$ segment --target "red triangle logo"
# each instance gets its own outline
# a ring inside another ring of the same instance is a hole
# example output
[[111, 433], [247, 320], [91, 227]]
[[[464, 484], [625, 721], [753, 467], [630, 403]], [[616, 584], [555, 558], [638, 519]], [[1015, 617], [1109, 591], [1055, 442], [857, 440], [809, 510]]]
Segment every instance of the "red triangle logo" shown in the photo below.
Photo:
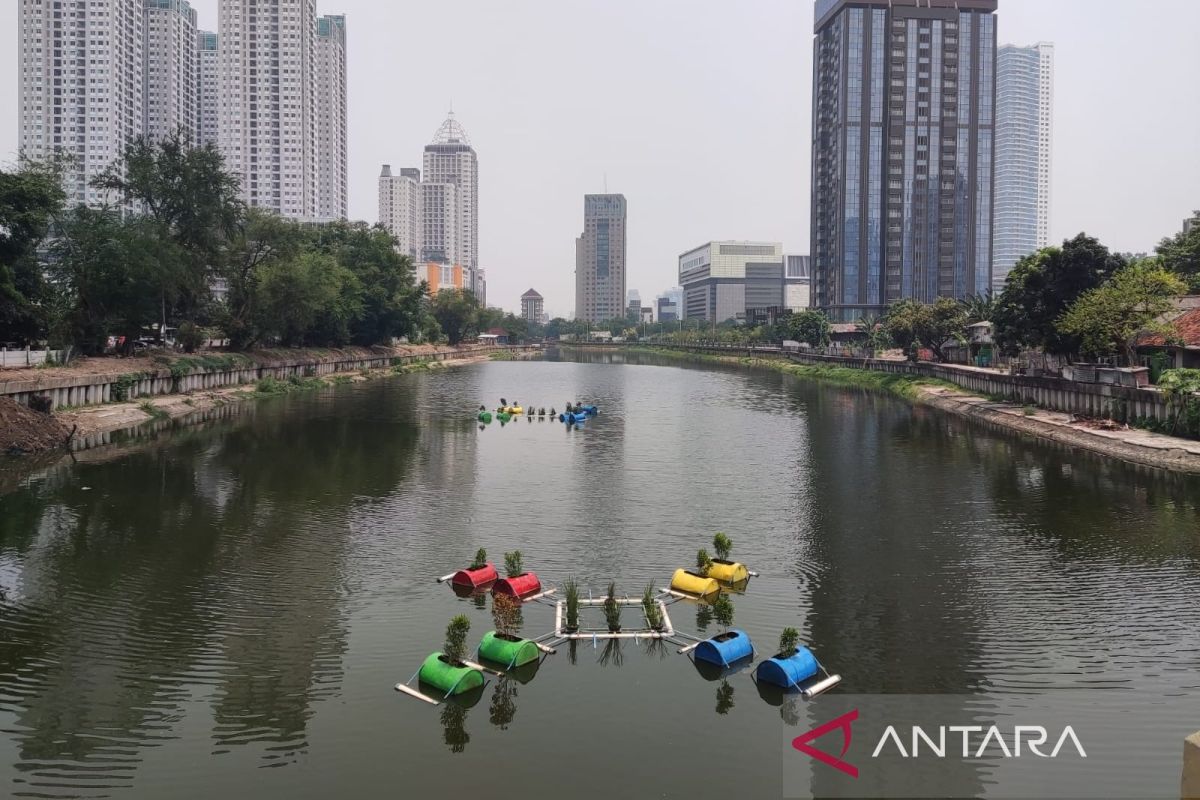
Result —
[[[860, 716], [858, 710], [854, 709], [793, 739], [792, 746], [797, 750], [856, 779], [860, 772], [856, 767], [842, 759], [851, 744], [852, 734], [851, 724]], [[839, 729], [843, 732], [843, 746], [838, 757], [812, 747], [809, 743], [834, 730]]]

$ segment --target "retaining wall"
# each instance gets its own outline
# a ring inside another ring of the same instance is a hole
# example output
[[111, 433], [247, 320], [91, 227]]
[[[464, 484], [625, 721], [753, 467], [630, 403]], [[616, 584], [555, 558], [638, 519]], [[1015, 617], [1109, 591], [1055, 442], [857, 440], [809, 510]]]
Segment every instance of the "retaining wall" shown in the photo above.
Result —
[[[423, 354], [401, 355], [383, 351], [368, 353], [338, 354], [323, 358], [311, 358], [261, 364], [249, 364], [228, 369], [198, 369], [181, 376], [174, 376], [168, 368], [138, 373], [136, 378], [126, 389], [126, 401], [158, 395], [176, 394], [249, 384], [268, 377], [283, 380], [293, 377], [317, 377], [337, 373], [383, 368], [427, 360], [439, 361], [459, 357], [481, 355], [494, 351], [508, 349], [524, 350], [529, 348], [514, 346], [497, 346], [457, 350], [441, 350]], [[26, 405], [34, 394], [49, 396], [53, 409], [65, 406], [79, 407], [105, 403], [113, 401], [114, 385], [118, 387], [127, 374], [111, 374], [40, 378], [33, 380], [0, 382], [0, 394]]]

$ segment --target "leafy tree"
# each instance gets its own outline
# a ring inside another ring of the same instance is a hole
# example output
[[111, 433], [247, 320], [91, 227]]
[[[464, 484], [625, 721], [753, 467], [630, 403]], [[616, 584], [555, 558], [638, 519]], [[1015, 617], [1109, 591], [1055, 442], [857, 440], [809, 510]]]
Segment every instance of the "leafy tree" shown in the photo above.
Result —
[[61, 211], [65, 198], [58, 169], [54, 163], [21, 162], [16, 169], [0, 170], [0, 341], [16, 340], [26, 342], [40, 337], [45, 331], [47, 324], [45, 303], [51, 295], [36, 256], [36, 249], [45, 236], [52, 221]]
[[472, 292], [458, 289], [446, 289], [438, 292], [432, 299], [431, 311], [451, 345], [457, 345], [466, 338], [475, 335], [478, 331], [478, 316], [479, 304]]
[[1063, 334], [1078, 338], [1082, 354], [1100, 357], [1121, 354], [1129, 365], [1135, 363], [1137, 338], [1143, 333], [1154, 331], [1169, 336], [1172, 332], [1169, 326], [1156, 322], [1158, 318], [1174, 308], [1173, 297], [1186, 292], [1187, 286], [1175, 273], [1167, 271], [1158, 262], [1149, 260], [1132, 264], [1117, 273], [1103, 285], [1087, 292], [1060, 318], [1058, 326]]
[[932, 351], [936, 360], [945, 361], [944, 346], [949, 341], [964, 342], [966, 337], [967, 316], [961, 304], [954, 299], [942, 297], [930, 305], [911, 299], [900, 300], [890, 307], [883, 324], [889, 338], [898, 346], [907, 352], [916, 347], [924, 347]]
[[250, 348], [261, 341], [264, 334], [261, 325], [265, 321], [259, 310], [264, 301], [259, 290], [264, 273], [284, 270], [298, 257], [303, 247], [304, 235], [302, 229], [295, 223], [259, 209], [249, 209], [239, 226], [220, 264], [218, 272], [225, 280], [228, 294], [224, 306], [218, 310], [217, 321], [229, 338], [231, 348], [237, 350]]
[[257, 290], [259, 301], [255, 315], [256, 326], [264, 335], [277, 337], [284, 346], [344, 345], [349, 339], [349, 322], [360, 307], [356, 304], [357, 281], [353, 274], [329, 255], [307, 252], [292, 260], [271, 260], [259, 270]]
[[1194, 293], [1200, 293], [1200, 225], [1195, 225], [1186, 233], [1181, 232], [1172, 237], [1164, 238], [1156, 248], [1156, 252], [1160, 257], [1164, 268], [1178, 275], [1189, 284], [1189, 290]]
[[825, 315], [817, 311], [805, 310], [788, 315], [781, 323], [786, 338], [802, 343], [806, 343], [813, 347], [823, 347], [829, 344], [831, 337], [831, 326]]
[[981, 322], [989, 322], [993, 321], [996, 305], [996, 299], [992, 291], [989, 289], [984, 292], [970, 296], [962, 301], [963, 308], [967, 316], [968, 324], [975, 324]]
[[1004, 352], [1015, 355], [1023, 348], [1040, 348], [1049, 353], [1067, 355], [1078, 352], [1080, 340], [1061, 331], [1057, 324], [1060, 317], [1082, 294], [1098, 286], [1126, 265], [1122, 256], [1113, 254], [1095, 239], [1081, 233], [1073, 239], [1065, 241], [1062, 246], [1045, 248], [1018, 261], [1009, 275], [994, 308], [995, 337], [998, 347]]
[[874, 315], [868, 315], [859, 319], [856, 323], [856, 331], [864, 336], [867, 349], [876, 353], [887, 349], [892, 346], [892, 342], [882, 318]]

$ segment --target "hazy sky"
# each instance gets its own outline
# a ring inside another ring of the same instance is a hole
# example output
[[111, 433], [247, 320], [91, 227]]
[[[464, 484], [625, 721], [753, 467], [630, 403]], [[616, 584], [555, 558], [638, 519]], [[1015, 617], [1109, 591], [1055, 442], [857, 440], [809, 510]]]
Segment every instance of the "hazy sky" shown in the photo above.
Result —
[[[420, 166], [421, 153], [451, 104], [480, 156], [480, 261], [487, 271], [489, 303], [516, 311], [521, 293], [532, 286], [544, 295], [551, 315], [569, 315], [574, 305], [574, 240], [582, 228], [582, 194], [607, 189], [627, 195], [629, 212], [629, 287], [639, 289], [644, 302], [676, 282], [677, 255], [710, 239], [782, 240], [788, 252], [808, 253], [812, 2], [807, 0], [484, 0], [318, 0], [318, 12], [347, 14], [349, 62], [350, 215], [376, 221], [376, 179], [381, 165]], [[1190, 210], [1200, 208], [1199, 2], [1195, 0], [1000, 0], [999, 35], [1001, 43], [1055, 42], [1057, 59], [1052, 236], [1057, 241], [1086, 229], [1117, 250], [1147, 251], [1164, 235], [1176, 233]], [[0, 158], [11, 161], [16, 151], [19, 41], [18, 0], [2, 0], [12, 48], [0, 67], [0, 104], [10, 112], [0, 131]], [[203, 29], [217, 30], [217, 0], [194, 0]]]

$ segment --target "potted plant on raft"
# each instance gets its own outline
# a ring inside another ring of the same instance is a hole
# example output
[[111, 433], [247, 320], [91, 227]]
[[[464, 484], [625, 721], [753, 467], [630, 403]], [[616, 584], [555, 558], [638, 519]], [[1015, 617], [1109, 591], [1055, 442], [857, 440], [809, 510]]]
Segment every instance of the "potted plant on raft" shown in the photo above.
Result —
[[492, 614], [496, 629], [484, 634], [478, 649], [480, 657], [492, 662], [502, 665], [504, 669], [510, 669], [536, 661], [539, 657], [539, 650], [535, 643], [516, 635], [522, 623], [521, 602], [518, 598], [503, 594], [493, 594]]
[[466, 666], [462, 663], [466, 653], [466, 636], [470, 629], [470, 622], [466, 615], [455, 615], [447, 626], [442, 654], [445, 662], [455, 666]]
[[718, 532], [714, 535], [713, 542], [713, 546], [719, 560], [727, 562], [732, 548], [732, 541], [724, 532]]
[[644, 589], [642, 603], [647, 624], [652, 630], [661, 632], [664, 626], [664, 622], [662, 612], [655, 598], [656, 594], [654, 583], [652, 582]]
[[706, 549], [702, 548], [697, 553], [695, 570], [692, 573], [700, 577], [708, 577], [713, 564], [713, 562]]
[[718, 557], [712, 561], [708, 573], [710, 577], [727, 584], [739, 584], [749, 579], [749, 573], [744, 564], [729, 559], [733, 544], [732, 540], [724, 532], [717, 532], [713, 539], [713, 547]]
[[535, 573], [525, 571], [523, 565], [523, 557], [520, 550], [504, 553], [506, 577], [496, 582], [493, 588], [494, 593], [512, 595], [519, 598], [523, 598], [535, 594], [541, 590], [541, 584]]
[[779, 651], [773, 658], [785, 659], [794, 655], [799, 644], [800, 638], [798, 630], [792, 627], [785, 627], [780, 635], [779, 644]]
[[446, 629], [443, 651], [432, 654], [425, 659], [418, 673], [418, 680], [435, 688], [446, 697], [460, 694], [483, 685], [484, 681], [482, 673], [464, 662], [466, 654], [466, 637], [470, 627], [470, 620], [462, 614], [453, 617]]
[[710, 577], [709, 573], [713, 565], [713, 561], [706, 550], [702, 548], [698, 551], [694, 568], [689, 570], [679, 568], [672, 577], [671, 586], [672, 590], [682, 592], [694, 597], [708, 598], [716, 595], [720, 588], [716, 580]]
[[615, 595], [615, 582], [611, 582], [608, 586], [607, 593], [603, 603], [603, 611], [609, 632], [616, 633], [621, 630], [620, 617], [621, 619], [621, 606], [617, 601]]
[[451, 579], [452, 584], [457, 587], [469, 587], [473, 589], [483, 587], [494, 582], [498, 576], [494, 566], [488, 562], [486, 549], [479, 547], [472, 562], [466, 569], [456, 572]]
[[579, 624], [579, 611], [580, 599], [579, 586], [574, 576], [569, 576], [563, 583], [563, 589], [565, 601], [565, 613], [564, 630], [571, 633], [577, 632]]

